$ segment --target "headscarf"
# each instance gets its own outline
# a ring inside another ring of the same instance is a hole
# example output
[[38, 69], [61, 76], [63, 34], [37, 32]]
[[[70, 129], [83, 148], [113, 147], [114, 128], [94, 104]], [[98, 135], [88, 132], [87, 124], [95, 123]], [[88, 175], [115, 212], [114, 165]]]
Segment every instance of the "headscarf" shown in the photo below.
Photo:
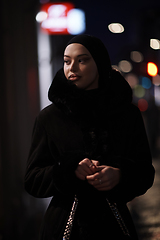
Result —
[[105, 46], [101, 40], [94, 36], [83, 34], [73, 37], [67, 44], [66, 47], [71, 44], [76, 43], [82, 44], [90, 53], [92, 56], [97, 66], [98, 71], [99, 75], [99, 85], [101, 86], [106, 85], [106, 81], [110, 78], [112, 70], [111, 64], [108, 52]]
[[[91, 107], [90, 105], [97, 106], [98, 111], [103, 112], [104, 108], [110, 113], [121, 111], [121, 107], [124, 108], [123, 106], [130, 104], [132, 100], [132, 91], [128, 83], [118, 71], [112, 69], [108, 52], [101, 40], [93, 36], [82, 34], [74, 37], [67, 43], [66, 47], [73, 43], [78, 43], [83, 45], [89, 51], [93, 58], [97, 66], [98, 71], [99, 75], [99, 88], [87, 91], [80, 89], [70, 81], [66, 79], [63, 68], [59, 70], [54, 78], [49, 90], [48, 96], [50, 101], [54, 103], [60, 108], [69, 113], [75, 113], [75, 115], [81, 115], [79, 116], [85, 115]], [[84, 114], [81, 113], [85, 112]]]

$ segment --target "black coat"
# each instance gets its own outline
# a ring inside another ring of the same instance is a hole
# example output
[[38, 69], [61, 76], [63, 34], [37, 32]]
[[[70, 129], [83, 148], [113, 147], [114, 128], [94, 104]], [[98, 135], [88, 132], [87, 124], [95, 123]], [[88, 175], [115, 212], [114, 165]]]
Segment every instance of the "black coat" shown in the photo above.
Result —
[[[25, 188], [31, 195], [41, 198], [54, 196], [45, 214], [41, 236], [41, 239], [50, 240], [58, 240], [62, 239], [63, 233], [70, 210], [72, 206], [74, 195], [77, 194], [79, 201], [77, 210], [71, 239], [75, 240], [90, 239], [107, 239], [125, 239], [123, 234], [106, 202], [106, 197], [117, 204], [129, 231], [133, 239], [137, 239], [136, 233], [130, 215], [126, 206], [126, 203], [136, 197], [143, 194], [152, 186], [154, 177], [154, 170], [144, 125], [139, 109], [131, 103], [132, 93], [130, 88], [126, 81], [121, 77], [119, 73], [114, 73], [114, 83], [110, 83], [107, 89], [101, 89], [83, 92], [76, 90], [67, 84], [63, 89], [62, 81], [65, 81], [62, 70], [56, 75], [49, 92], [49, 97], [54, 103], [42, 110], [36, 120], [33, 133], [32, 143], [28, 160], [25, 178]], [[99, 160], [100, 164], [116, 167], [121, 169], [121, 181], [115, 188], [107, 192], [99, 192], [96, 190], [85, 181], [78, 180], [75, 175], [75, 170], [79, 162], [86, 157], [93, 159]]]

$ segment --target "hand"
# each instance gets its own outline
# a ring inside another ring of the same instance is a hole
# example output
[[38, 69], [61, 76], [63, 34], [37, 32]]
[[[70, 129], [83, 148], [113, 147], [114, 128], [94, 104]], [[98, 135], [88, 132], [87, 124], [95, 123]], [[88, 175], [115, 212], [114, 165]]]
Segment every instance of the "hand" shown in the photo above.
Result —
[[77, 169], [75, 171], [76, 176], [80, 179], [83, 180], [87, 179], [86, 178], [86, 176], [92, 175], [97, 172], [97, 167], [99, 164], [99, 162], [95, 160], [92, 160], [92, 161], [87, 158], [84, 159], [80, 162], [79, 163]]
[[107, 191], [113, 189], [120, 181], [121, 176], [121, 172], [120, 169], [111, 167], [109, 166], [104, 165], [100, 166], [96, 166], [97, 172], [91, 175], [86, 176], [86, 180], [87, 179], [89, 184], [93, 185], [97, 190], [102, 191]]

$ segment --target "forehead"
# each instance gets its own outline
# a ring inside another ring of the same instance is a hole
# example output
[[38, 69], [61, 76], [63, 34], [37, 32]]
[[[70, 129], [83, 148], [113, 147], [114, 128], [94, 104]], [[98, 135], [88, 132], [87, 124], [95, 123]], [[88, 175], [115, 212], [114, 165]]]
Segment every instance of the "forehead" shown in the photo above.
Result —
[[68, 45], [65, 50], [64, 53], [64, 55], [69, 56], [77, 56], [82, 54], [86, 54], [90, 56], [91, 56], [90, 52], [88, 51], [86, 47], [85, 47], [81, 44], [77, 43], [73, 43], [69, 45]]

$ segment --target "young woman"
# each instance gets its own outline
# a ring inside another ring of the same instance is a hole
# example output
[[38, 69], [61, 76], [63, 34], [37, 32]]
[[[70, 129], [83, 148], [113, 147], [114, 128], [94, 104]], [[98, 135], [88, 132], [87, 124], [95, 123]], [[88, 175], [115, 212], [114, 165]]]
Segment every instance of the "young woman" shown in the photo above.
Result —
[[51, 240], [69, 239], [72, 240], [93, 240], [138, 239], [131, 217], [125, 204], [137, 196], [144, 194], [153, 185], [154, 175], [154, 169], [152, 165], [152, 161], [147, 138], [142, 118], [139, 109], [132, 104], [132, 90], [120, 73], [112, 69], [107, 50], [101, 41], [95, 37], [87, 35], [78, 35], [70, 40], [65, 49], [64, 54], [64, 67], [58, 71], [53, 81], [49, 90], [49, 98], [53, 103], [41, 111], [36, 120], [33, 133], [33, 138], [28, 160], [25, 178], [25, 188], [32, 195], [40, 198], [53, 197], [44, 217], [40, 239]]

